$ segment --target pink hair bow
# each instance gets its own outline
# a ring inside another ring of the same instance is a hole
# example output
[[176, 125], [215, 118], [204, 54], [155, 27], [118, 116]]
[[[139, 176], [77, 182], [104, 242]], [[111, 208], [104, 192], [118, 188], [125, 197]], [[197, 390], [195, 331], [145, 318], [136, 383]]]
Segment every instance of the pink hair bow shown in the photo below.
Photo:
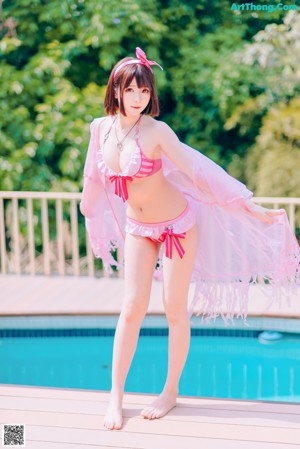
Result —
[[130, 64], [141, 64], [145, 65], [153, 74], [153, 71], [151, 67], [151, 65], [155, 65], [159, 67], [162, 71], [163, 70], [162, 66], [156, 62], [154, 61], [148, 60], [145, 53], [141, 48], [137, 47], [136, 48], [136, 55], [137, 59], [132, 59], [124, 62], [119, 65], [116, 69], [114, 73], [114, 78], [115, 78], [120, 69]]
[[153, 71], [151, 67], [151, 65], [155, 65], [159, 67], [162, 71], [163, 69], [161, 66], [161, 65], [154, 61], [148, 60], [145, 53], [141, 48], [137, 47], [136, 48], [136, 55], [141, 64], [142, 64], [148, 67], [151, 71], [153, 74]]

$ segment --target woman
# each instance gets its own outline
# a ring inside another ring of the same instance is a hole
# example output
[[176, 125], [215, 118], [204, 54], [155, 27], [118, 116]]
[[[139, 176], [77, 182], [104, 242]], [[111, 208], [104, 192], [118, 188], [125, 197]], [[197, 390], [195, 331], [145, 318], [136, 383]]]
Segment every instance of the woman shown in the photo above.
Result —
[[[91, 125], [91, 138], [84, 171], [85, 179], [80, 211], [85, 215], [88, 234], [95, 255], [102, 258], [106, 265], [123, 266], [110, 253], [119, 247], [124, 256], [124, 298], [114, 340], [111, 396], [104, 424], [109, 429], [120, 429], [122, 425], [122, 404], [125, 382], [136, 347], [141, 324], [148, 307], [152, 279], [155, 272], [160, 273], [163, 280], [163, 301], [169, 329], [168, 375], [162, 392], [149, 407], [142, 410], [141, 415], [149, 419], [160, 418], [176, 405], [179, 380], [187, 357], [190, 341], [190, 316], [195, 304], [201, 296], [203, 304], [202, 312], [210, 318], [222, 313], [219, 302], [225, 299], [227, 309], [223, 316], [226, 321], [238, 313], [245, 318], [247, 311], [247, 291], [249, 284], [259, 275], [271, 277], [275, 285], [295, 276], [299, 259], [299, 247], [290, 229], [283, 210], [269, 210], [251, 203], [252, 193], [242, 184], [200, 153], [181, 143], [170, 126], [153, 118], [160, 114], [152, 67], [156, 62], [147, 60], [145, 53], [137, 47], [136, 58], [125, 58], [117, 63], [110, 76], [105, 97], [106, 117], [94, 120]], [[194, 302], [188, 307], [188, 293], [191, 280], [196, 282]], [[223, 261], [224, 250], [232, 255]], [[161, 266], [157, 268], [158, 259]]]

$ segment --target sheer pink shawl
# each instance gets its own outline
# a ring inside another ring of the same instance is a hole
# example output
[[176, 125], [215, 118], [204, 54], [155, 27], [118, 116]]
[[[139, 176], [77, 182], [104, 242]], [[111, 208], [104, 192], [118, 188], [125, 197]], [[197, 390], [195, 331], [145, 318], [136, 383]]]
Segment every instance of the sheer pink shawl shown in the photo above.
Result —
[[[220, 313], [220, 306], [225, 304], [226, 312], [223, 316], [224, 320], [232, 319], [236, 315], [245, 319], [247, 315], [248, 296], [250, 284], [259, 283], [273, 299], [289, 296], [299, 284], [299, 273], [300, 251], [296, 238], [289, 224], [286, 213], [277, 216], [274, 224], [268, 224], [254, 217], [242, 207], [245, 201], [253, 196], [244, 184], [231, 176], [218, 165], [198, 151], [182, 143], [187, 152], [192, 155], [193, 165], [193, 180], [184, 173], [168, 158], [162, 153], [164, 175], [182, 191], [195, 199], [198, 205], [197, 222], [199, 235], [197, 253], [192, 279], [195, 283], [195, 291], [193, 300], [189, 307], [190, 316], [195, 306], [201, 304], [201, 314], [209, 319], [217, 317]], [[102, 259], [105, 266], [120, 268], [124, 262], [117, 262], [113, 254], [118, 248], [123, 253], [126, 214], [124, 202], [115, 195], [112, 184], [97, 168], [97, 156], [101, 119], [95, 119], [90, 126], [91, 135], [84, 170], [84, 185], [81, 204], [81, 210], [85, 216], [87, 232], [95, 257]]]

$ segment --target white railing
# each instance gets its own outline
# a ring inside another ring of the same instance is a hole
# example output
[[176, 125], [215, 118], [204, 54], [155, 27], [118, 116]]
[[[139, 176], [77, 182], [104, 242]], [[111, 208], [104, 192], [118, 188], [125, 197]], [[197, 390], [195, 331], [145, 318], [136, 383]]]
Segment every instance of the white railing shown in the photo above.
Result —
[[[33, 275], [38, 274], [44, 274], [73, 275], [77, 276], [82, 275], [95, 276], [96, 269], [94, 257], [85, 231], [84, 220], [79, 211], [80, 193], [36, 192], [20, 192], [0, 191], [0, 255], [1, 273], [13, 273], [18, 274], [25, 273]], [[272, 208], [286, 207], [291, 227], [296, 229], [296, 207], [300, 205], [300, 198], [276, 198], [261, 197], [253, 198], [255, 202]], [[50, 236], [50, 223], [54, 235]]]
[[[40, 273], [48, 275], [54, 272], [60, 275], [72, 274], [77, 276], [83, 273], [93, 277], [95, 273], [94, 259], [86, 233], [85, 237], [85, 256], [79, 256], [79, 243], [78, 224], [79, 220], [78, 205], [81, 197], [81, 193], [33, 192], [5, 192], [0, 192], [0, 251], [1, 273], [9, 273], [13, 272], [17, 274], [26, 273], [34, 275]], [[51, 212], [55, 211], [55, 238], [50, 240], [49, 227], [49, 205], [54, 201]], [[41, 251], [37, 252], [36, 245], [37, 232], [39, 232], [41, 241]], [[27, 228], [25, 233], [20, 231], [20, 224]], [[22, 199], [25, 204], [20, 206]], [[64, 217], [68, 212], [68, 218]]]

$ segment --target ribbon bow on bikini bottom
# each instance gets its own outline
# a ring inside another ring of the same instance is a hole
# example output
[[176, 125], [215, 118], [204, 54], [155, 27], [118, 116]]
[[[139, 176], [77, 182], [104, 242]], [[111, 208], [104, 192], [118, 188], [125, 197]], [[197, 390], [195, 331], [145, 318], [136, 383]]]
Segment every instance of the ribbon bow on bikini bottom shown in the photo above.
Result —
[[166, 246], [166, 257], [172, 259], [172, 250], [173, 242], [176, 249], [181, 259], [182, 259], [184, 254], [185, 254], [185, 251], [181, 244], [179, 240], [180, 238], [184, 239], [186, 235], [186, 232], [178, 234], [177, 234], [173, 232], [173, 228], [172, 226], [168, 226], [160, 236], [157, 240], [160, 242], [165, 242]]
[[[187, 233], [174, 233], [172, 224], [171, 226], [167, 226], [163, 232], [157, 240], [159, 242], [165, 242], [166, 246], [166, 257], [172, 259], [172, 251], [173, 243], [178, 253], [180, 258], [182, 259], [185, 251], [180, 242], [179, 239], [184, 239]], [[128, 193], [127, 188], [126, 181], [132, 181], [133, 177], [127, 176], [114, 175], [109, 177], [110, 181], [115, 183], [115, 194], [121, 198], [125, 202], [128, 198]]]

